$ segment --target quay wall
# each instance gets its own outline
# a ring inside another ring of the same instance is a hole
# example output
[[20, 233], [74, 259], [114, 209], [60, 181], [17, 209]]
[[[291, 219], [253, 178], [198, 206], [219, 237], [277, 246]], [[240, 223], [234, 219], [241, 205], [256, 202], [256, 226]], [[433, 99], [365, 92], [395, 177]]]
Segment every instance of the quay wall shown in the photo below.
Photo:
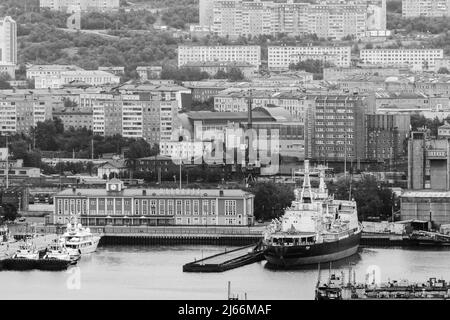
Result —
[[[228, 227], [224, 226], [212, 227], [201, 226], [195, 227], [191, 226], [181, 227], [177, 226], [143, 227], [138, 226], [110, 227], [89, 227], [93, 233], [103, 234], [100, 245], [200, 245], [234, 245], [239, 246], [253, 244], [261, 240], [263, 227], [236, 227], [232, 226]], [[33, 232], [45, 234], [60, 234], [64, 232], [63, 228], [52, 225], [53, 226], [39, 226], [33, 227]], [[27, 233], [31, 232], [30, 228], [27, 229], [26, 226], [15, 226], [10, 228], [11, 232], [16, 238], [20, 238]]]

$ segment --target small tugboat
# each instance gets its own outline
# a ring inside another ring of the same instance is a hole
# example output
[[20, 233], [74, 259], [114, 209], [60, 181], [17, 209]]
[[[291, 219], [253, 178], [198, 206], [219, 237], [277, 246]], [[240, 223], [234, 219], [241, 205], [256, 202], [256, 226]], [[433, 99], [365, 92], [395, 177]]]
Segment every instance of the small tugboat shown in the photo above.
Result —
[[90, 228], [85, 228], [80, 224], [78, 224], [76, 219], [74, 216], [72, 223], [68, 223], [66, 232], [62, 236], [60, 242], [65, 245], [68, 250], [71, 257], [77, 257], [83, 254], [87, 254], [95, 252], [99, 243], [101, 236], [91, 233]]
[[3, 260], [3, 267], [8, 270], [31, 270], [37, 268], [37, 263], [40, 257], [40, 253], [34, 247], [30, 242], [24, 241], [19, 247], [19, 249], [13, 254], [11, 258], [6, 258], [8, 259]]
[[67, 269], [71, 265], [75, 265], [80, 257], [81, 256], [75, 257], [70, 255], [69, 250], [65, 246], [65, 245], [60, 242], [56, 241], [50, 245], [47, 249], [45, 254], [42, 259], [39, 260], [38, 264], [38, 268], [42, 270], [63, 270]]

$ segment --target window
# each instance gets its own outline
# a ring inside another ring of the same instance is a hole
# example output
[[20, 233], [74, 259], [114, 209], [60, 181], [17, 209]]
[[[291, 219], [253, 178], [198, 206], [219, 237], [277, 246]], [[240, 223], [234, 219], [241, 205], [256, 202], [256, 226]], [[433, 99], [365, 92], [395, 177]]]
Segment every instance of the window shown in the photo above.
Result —
[[215, 215], [216, 213], [216, 200], [211, 200], [210, 213], [211, 215]]
[[107, 199], [107, 208], [106, 210], [108, 215], [109, 215], [113, 214], [114, 210], [114, 199]]
[[135, 200], [135, 214], [138, 215], [139, 215], [139, 201], [137, 200]]
[[191, 213], [191, 201], [189, 200], [185, 200], [185, 213], [186, 215], [190, 215]]
[[236, 200], [225, 200], [225, 215], [236, 215]]
[[142, 203], [142, 215], [147, 215], [148, 213], [148, 202], [147, 200], [143, 200]]
[[69, 210], [69, 200], [64, 200], [64, 211], [66, 214]]
[[155, 200], [150, 200], [150, 214], [152, 215], [156, 215], [157, 213], [157, 201]]
[[173, 200], [168, 200], [168, 213], [169, 215], [173, 215], [174, 213], [174, 207], [173, 209], [174, 204]]
[[122, 213], [122, 199], [116, 199], [115, 202], [115, 212], [118, 216], [119, 215]]
[[163, 200], [159, 200], [159, 214], [161, 215], [165, 215], [165, 201]]
[[207, 215], [209, 211], [209, 201], [207, 200], [203, 200], [202, 203], [202, 215]]
[[199, 202], [198, 200], [194, 200], [193, 203], [193, 213], [194, 215], [198, 215], [199, 213]]
[[182, 213], [182, 200], [176, 200], [176, 215], [181, 215]]
[[62, 207], [63, 203], [61, 199], [59, 199], [58, 202], [58, 214], [61, 215], [62, 213]]

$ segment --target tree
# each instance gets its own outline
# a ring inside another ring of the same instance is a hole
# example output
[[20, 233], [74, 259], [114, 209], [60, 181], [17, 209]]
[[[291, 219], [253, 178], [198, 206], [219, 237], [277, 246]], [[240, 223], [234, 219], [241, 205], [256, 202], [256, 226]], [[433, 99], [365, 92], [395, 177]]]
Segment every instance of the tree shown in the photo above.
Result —
[[374, 177], [370, 175], [364, 175], [360, 181], [345, 179], [341, 179], [334, 183], [329, 183], [328, 186], [330, 193], [334, 194], [335, 198], [341, 200], [348, 200], [350, 196], [357, 202], [358, 214], [360, 220], [365, 220], [369, 217], [378, 217], [382, 219], [387, 219], [391, 217], [393, 208], [397, 199], [395, 197], [391, 189], [383, 181], [379, 181]]
[[448, 68], [444, 67], [441, 67], [437, 72], [437, 73], [442, 74], [450, 74], [450, 70], [449, 72]]
[[267, 220], [279, 217], [284, 213], [284, 209], [289, 206], [295, 198], [292, 187], [288, 185], [280, 184], [276, 184], [272, 182], [262, 182], [255, 185], [247, 190], [255, 195], [254, 206], [255, 218]]
[[421, 115], [413, 114], [415, 115], [411, 115], [411, 126], [412, 130], [417, 130], [420, 128], [426, 128], [430, 130], [430, 134], [433, 136], [437, 136], [438, 132], [438, 128], [444, 124], [444, 122], [440, 120], [436, 117], [433, 119], [426, 118], [425, 116]]
[[308, 59], [304, 61], [300, 61], [297, 63], [292, 63], [289, 67], [290, 70], [302, 70], [314, 74], [314, 79], [319, 80], [323, 79], [323, 69], [326, 67], [332, 66], [328, 63], [320, 60], [314, 59]]
[[8, 203], [6, 203], [1, 206], [3, 212], [3, 216], [4, 220], [9, 221], [14, 221], [19, 216], [18, 213], [17, 209], [15, 205]]

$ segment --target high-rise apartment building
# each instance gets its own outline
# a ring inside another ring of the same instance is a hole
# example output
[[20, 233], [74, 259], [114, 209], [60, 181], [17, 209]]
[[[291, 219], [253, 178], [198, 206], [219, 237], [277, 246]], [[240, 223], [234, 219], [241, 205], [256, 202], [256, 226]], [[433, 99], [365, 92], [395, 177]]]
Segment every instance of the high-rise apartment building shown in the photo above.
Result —
[[402, 16], [407, 18], [418, 17], [440, 17], [449, 16], [450, 10], [450, 0], [402, 0]]
[[365, 157], [365, 123], [364, 118], [368, 108], [367, 97], [362, 96], [344, 95], [314, 95], [307, 97], [315, 102], [307, 111], [305, 125], [305, 157], [313, 160], [320, 161], [341, 162], [346, 160], [355, 164], [361, 162]]
[[15, 21], [10, 17], [8, 16], [0, 20], [0, 64], [17, 64], [17, 25]]
[[2, 134], [21, 134], [19, 133], [29, 134], [31, 129], [36, 126], [38, 122], [43, 122], [48, 119], [52, 119], [52, 103], [51, 99], [36, 98], [31, 96], [14, 95], [8, 96], [0, 97], [0, 133]]
[[177, 126], [177, 121], [176, 116], [178, 112], [178, 103], [175, 99], [166, 101], [154, 96], [144, 97], [137, 95], [119, 95], [112, 98], [98, 99], [93, 102], [93, 130], [94, 134], [105, 136], [112, 136], [119, 134], [124, 137], [137, 139], [142, 138], [151, 144], [158, 144], [162, 141], [169, 141], [172, 136], [172, 132]]
[[368, 32], [380, 31], [386, 32], [386, 0], [357, 0], [347, 1], [333, 0], [319, 1], [315, 3], [295, 3], [291, 0], [281, 2], [254, 0], [214, 0], [212, 13], [213, 19], [212, 28], [215, 33], [221, 36], [237, 37], [241, 36], [285, 33], [292, 35], [315, 34], [319, 37], [337, 39], [341, 39], [348, 36], [359, 38], [366, 36]]
[[214, 15], [213, 17], [214, 5], [214, 0], [199, 0], [199, 22], [200, 26], [211, 26], [213, 23]]

